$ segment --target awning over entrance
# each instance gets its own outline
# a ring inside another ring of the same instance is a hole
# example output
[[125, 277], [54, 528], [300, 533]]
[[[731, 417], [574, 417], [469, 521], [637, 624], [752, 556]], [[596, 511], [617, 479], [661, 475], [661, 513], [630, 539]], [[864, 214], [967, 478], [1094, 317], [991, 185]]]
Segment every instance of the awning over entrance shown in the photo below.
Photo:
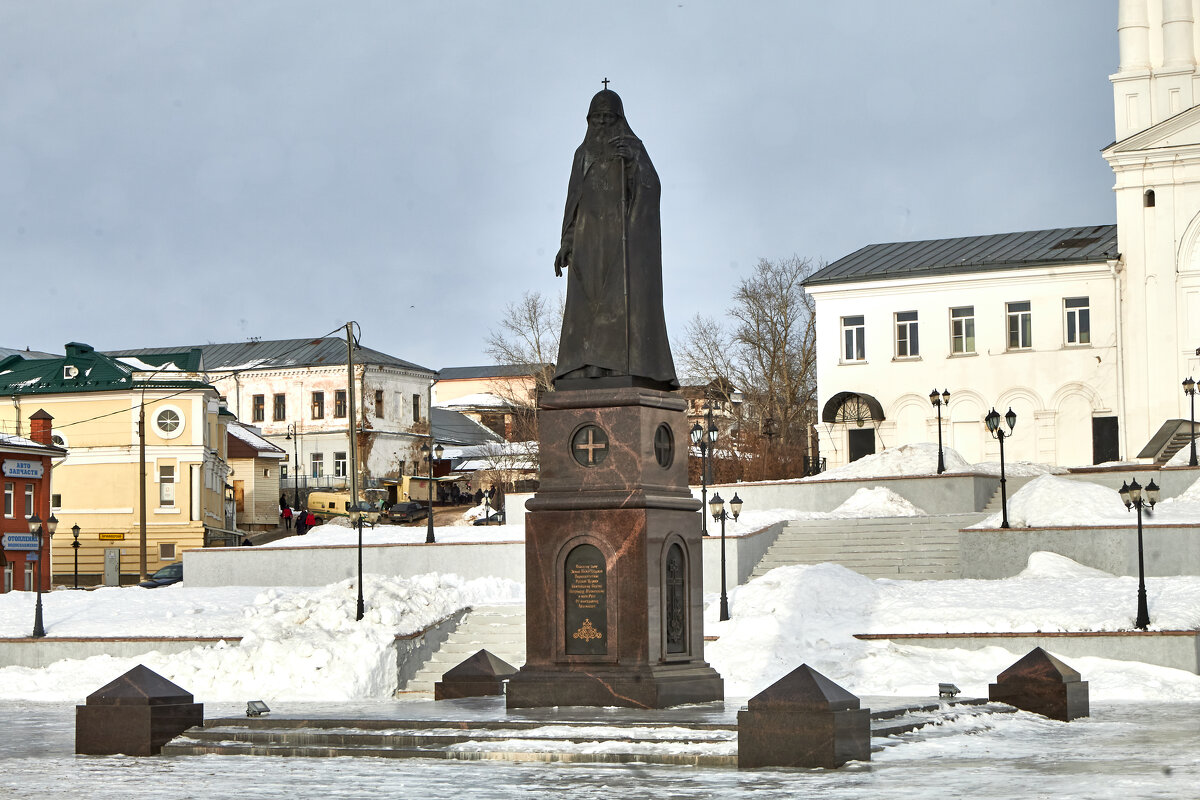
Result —
[[862, 427], [869, 422], [877, 423], [886, 419], [879, 400], [870, 395], [847, 391], [838, 393], [829, 398], [822, 409], [821, 420], [827, 423], [842, 423]]

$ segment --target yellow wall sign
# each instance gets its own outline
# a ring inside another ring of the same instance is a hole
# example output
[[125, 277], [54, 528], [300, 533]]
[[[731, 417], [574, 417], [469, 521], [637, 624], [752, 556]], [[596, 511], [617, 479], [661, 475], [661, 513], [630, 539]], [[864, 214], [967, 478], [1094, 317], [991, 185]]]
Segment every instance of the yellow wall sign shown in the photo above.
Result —
[[126, 534], [122, 533], [99, 533], [97, 537], [101, 540], [124, 540]]

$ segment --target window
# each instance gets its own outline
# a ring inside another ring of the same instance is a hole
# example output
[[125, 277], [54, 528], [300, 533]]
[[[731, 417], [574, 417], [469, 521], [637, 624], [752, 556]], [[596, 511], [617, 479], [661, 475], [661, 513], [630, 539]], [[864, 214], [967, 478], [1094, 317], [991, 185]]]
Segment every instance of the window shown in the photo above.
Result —
[[309, 474], [314, 478], [319, 478], [323, 477], [323, 454], [319, 452], [314, 452], [310, 454], [311, 473]]
[[918, 327], [918, 315], [916, 311], [896, 312], [896, 358], [911, 358], [919, 356]]
[[34, 510], [34, 485], [30, 483], [26, 483], [24, 496], [25, 500], [25, 518], [28, 519], [33, 516]]
[[1007, 303], [1008, 331], [1008, 350], [1031, 349], [1031, 305], [1029, 301]]
[[4, 516], [11, 519], [14, 515], [14, 499], [15, 487], [13, 482], [5, 482], [4, 487]]
[[26, 561], [24, 568], [24, 589], [28, 591], [34, 591], [34, 562]]
[[865, 331], [864, 316], [857, 316], [842, 317], [843, 339], [844, 344], [843, 361], [865, 361]]
[[973, 306], [950, 308], [951, 320], [952, 354], [968, 354], [975, 353], [975, 319]]
[[289, 475], [288, 464], [280, 464], [280, 480], [287, 480]]
[[282, 393], [276, 393], [273, 398], [273, 421], [282, 421], [286, 420], [286, 395]]
[[316, 420], [324, 418], [324, 392], [312, 392], [312, 419]]
[[175, 438], [182, 432], [183, 424], [183, 416], [179, 410], [171, 407], [166, 407], [158, 410], [154, 416], [154, 424], [159, 434], [165, 438]]
[[175, 467], [172, 465], [159, 465], [159, 472], [160, 498], [160, 507], [172, 507], [175, 503]]
[[347, 414], [347, 394], [346, 390], [335, 390], [334, 418], [345, 418]]
[[413, 422], [415, 423], [421, 421], [421, 398], [420, 394], [412, 394], [413, 414]]
[[1149, 208], [1155, 207], [1155, 193], [1153, 189], [1147, 189], [1144, 194], [1144, 207]]
[[1090, 344], [1090, 317], [1089, 298], [1064, 298], [1065, 327], [1066, 345], [1079, 345]]
[[334, 452], [334, 462], [333, 464], [335, 477], [343, 478], [347, 476], [347, 471], [346, 452]]
[[252, 396], [252, 422], [263, 422], [265, 419], [265, 396], [260, 394]]
[[176, 543], [159, 543], [159, 561], [174, 561], [176, 558]]
[[13, 591], [13, 578], [15, 566], [15, 562], [7, 561], [5, 562], [3, 591], [6, 593]]
[[384, 417], [384, 394], [383, 390], [375, 390], [375, 417], [381, 419]]
[[55, 511], [61, 510], [61, 494], [53, 493], [51, 496], [51, 509]]
[[263, 477], [265, 478], [269, 478], [270, 476], [270, 468], [264, 468], [263, 471]]

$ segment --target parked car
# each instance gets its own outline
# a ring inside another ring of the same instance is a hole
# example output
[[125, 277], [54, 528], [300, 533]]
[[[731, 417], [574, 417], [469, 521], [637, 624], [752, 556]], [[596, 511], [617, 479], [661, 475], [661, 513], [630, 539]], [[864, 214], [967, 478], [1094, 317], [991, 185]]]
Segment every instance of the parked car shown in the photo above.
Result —
[[505, 511], [502, 509], [492, 512], [487, 516], [476, 519], [472, 524], [476, 526], [487, 525], [501, 525], [505, 524]]
[[427, 518], [429, 513], [428, 509], [425, 505], [414, 502], [403, 502], [395, 504], [388, 510], [386, 514], [388, 521], [395, 523], [407, 523]]
[[158, 570], [146, 580], [142, 582], [138, 585], [144, 588], [156, 588], [177, 583], [182, 582], [183, 578], [183, 566], [182, 562], [177, 562], [168, 565]]

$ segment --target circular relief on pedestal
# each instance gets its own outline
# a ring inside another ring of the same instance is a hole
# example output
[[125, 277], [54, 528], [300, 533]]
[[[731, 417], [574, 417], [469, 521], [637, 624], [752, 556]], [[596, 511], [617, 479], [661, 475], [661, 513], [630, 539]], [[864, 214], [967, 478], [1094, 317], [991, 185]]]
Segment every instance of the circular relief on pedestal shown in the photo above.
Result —
[[580, 464], [586, 467], [596, 466], [601, 463], [607, 458], [609, 447], [608, 437], [604, 430], [594, 424], [587, 424], [580, 427], [572, 436], [570, 442], [572, 456]]
[[654, 440], [654, 450], [655, 458], [660, 467], [667, 469], [672, 465], [674, 453], [674, 442], [672, 430], [667, 423], [661, 423], [655, 431]]

